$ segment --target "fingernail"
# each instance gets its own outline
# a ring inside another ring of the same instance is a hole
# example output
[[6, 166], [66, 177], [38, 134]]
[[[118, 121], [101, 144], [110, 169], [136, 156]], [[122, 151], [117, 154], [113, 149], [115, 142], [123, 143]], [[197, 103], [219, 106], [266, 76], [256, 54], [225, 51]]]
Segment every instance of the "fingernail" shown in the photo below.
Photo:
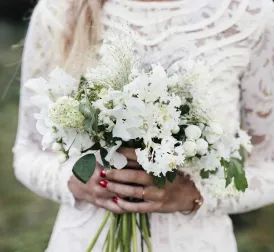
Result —
[[118, 198], [117, 197], [113, 197], [113, 199], [114, 203], [118, 204]]
[[106, 176], [106, 170], [102, 170], [100, 174], [100, 177], [105, 178]]
[[100, 183], [99, 183], [101, 187], [106, 188], [108, 183], [107, 181], [103, 180], [104, 181], [100, 181]]

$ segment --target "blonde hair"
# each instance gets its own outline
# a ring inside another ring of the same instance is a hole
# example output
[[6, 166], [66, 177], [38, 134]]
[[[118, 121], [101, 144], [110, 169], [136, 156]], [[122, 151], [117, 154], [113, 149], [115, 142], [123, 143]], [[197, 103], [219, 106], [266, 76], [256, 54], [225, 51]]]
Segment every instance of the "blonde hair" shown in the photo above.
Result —
[[82, 70], [88, 62], [90, 64], [88, 55], [92, 48], [96, 48], [100, 41], [100, 24], [101, 10], [103, 5], [106, 0], [68, 0], [68, 7], [65, 12], [64, 21], [64, 29], [59, 35], [58, 45], [60, 46], [61, 54], [59, 61], [59, 64], [69, 72], [74, 74]]

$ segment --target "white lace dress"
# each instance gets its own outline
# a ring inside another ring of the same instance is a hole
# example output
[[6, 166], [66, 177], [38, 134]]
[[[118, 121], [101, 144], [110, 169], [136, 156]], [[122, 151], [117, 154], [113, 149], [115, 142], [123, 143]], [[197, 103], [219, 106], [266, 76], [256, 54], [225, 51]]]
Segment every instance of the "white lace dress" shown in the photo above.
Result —
[[[137, 33], [137, 44], [141, 54], [146, 55], [147, 62], [160, 62], [168, 68], [185, 57], [185, 42], [197, 46], [196, 57], [207, 60], [212, 67], [211, 92], [215, 94], [216, 110], [225, 129], [233, 134], [236, 126], [241, 120], [252, 135], [255, 146], [253, 153], [246, 163], [246, 171], [249, 183], [249, 189], [240, 199], [216, 202], [205, 194], [205, 204], [198, 212], [191, 216], [186, 216], [180, 213], [164, 214], [151, 214], [153, 251], [162, 252], [237, 252], [232, 224], [228, 214], [246, 212], [270, 204], [274, 202], [274, 129], [274, 20], [269, 19], [274, 15], [272, 0], [187, 0], [152, 2], [141, 2], [130, 0], [110, 0], [105, 4], [102, 19], [104, 30], [113, 29], [118, 33], [123, 33], [125, 24]], [[105, 212], [87, 203], [76, 207], [75, 201], [67, 186], [67, 182], [70, 176], [73, 160], [59, 166], [53, 153], [40, 151], [40, 137], [36, 130], [33, 115], [35, 109], [29, 103], [30, 94], [22, 87], [18, 136], [14, 150], [15, 156], [14, 166], [17, 178], [34, 192], [61, 203], [60, 209], [47, 252], [81, 252], [85, 250], [96, 231]], [[52, 46], [53, 40], [50, 27], [62, 29], [62, 24], [59, 14], [64, 11], [67, 0], [40, 0], [34, 12], [27, 37], [23, 61], [23, 70], [22, 81], [41, 75], [46, 76], [55, 66], [54, 61], [47, 56], [48, 48]], [[101, 237], [94, 252], [101, 252], [105, 237]], [[62, 8], [58, 5], [62, 3]]]

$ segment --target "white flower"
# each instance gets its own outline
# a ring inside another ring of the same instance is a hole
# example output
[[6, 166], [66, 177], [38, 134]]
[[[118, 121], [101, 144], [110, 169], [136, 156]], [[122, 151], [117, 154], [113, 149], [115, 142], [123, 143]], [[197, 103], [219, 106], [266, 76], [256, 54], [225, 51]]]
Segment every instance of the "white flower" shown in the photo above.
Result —
[[239, 136], [240, 144], [244, 147], [246, 151], [250, 153], [252, 151], [252, 147], [253, 147], [251, 143], [251, 137], [247, 134], [248, 133], [242, 130], [238, 130], [240, 131], [238, 132]]
[[79, 108], [79, 102], [70, 97], [65, 96], [60, 98], [59, 98], [55, 104], [53, 104], [49, 110], [49, 115], [51, 120], [55, 123], [59, 124], [61, 127], [66, 128], [82, 128], [84, 119], [85, 119], [83, 115], [80, 113]]
[[197, 146], [195, 142], [193, 141], [188, 140], [184, 142], [183, 146], [185, 153], [186, 156], [188, 157], [192, 157], [196, 155], [197, 153]]
[[223, 134], [223, 130], [219, 123], [214, 122], [210, 122], [209, 125], [210, 128], [212, 133], [216, 134], [217, 135], [221, 135]]
[[213, 144], [218, 141], [221, 137], [223, 133], [223, 131], [221, 127], [218, 123], [212, 122], [205, 128], [204, 133], [204, 135], [209, 144]]
[[180, 130], [180, 127], [178, 125], [174, 125], [176, 126], [172, 129], [172, 133], [174, 134], [178, 134]]
[[59, 143], [56, 142], [52, 144], [52, 150], [58, 152], [56, 151], [61, 151], [62, 149], [62, 145]]
[[105, 158], [106, 162], [107, 161], [116, 168], [119, 169], [120, 169], [124, 168], [127, 164], [127, 160], [125, 156], [117, 152], [117, 151], [120, 147], [122, 143], [121, 141], [116, 141], [116, 145], [114, 146], [108, 150], [108, 154]]
[[189, 126], [185, 129], [185, 133], [186, 137], [190, 140], [196, 140], [200, 138], [202, 133], [201, 129], [197, 126], [195, 125], [191, 125]]
[[63, 162], [67, 161], [68, 157], [66, 153], [62, 152], [58, 153], [57, 159], [60, 164], [65, 163]]
[[205, 140], [201, 138], [202, 139], [198, 139], [196, 142], [197, 148], [197, 153], [202, 156], [206, 154], [208, 151], [208, 144]]

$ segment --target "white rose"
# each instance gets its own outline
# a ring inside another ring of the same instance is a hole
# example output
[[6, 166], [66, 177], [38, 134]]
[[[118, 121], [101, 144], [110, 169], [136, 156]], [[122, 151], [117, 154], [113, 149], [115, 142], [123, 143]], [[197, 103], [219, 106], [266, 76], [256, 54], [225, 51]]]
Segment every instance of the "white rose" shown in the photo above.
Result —
[[52, 150], [58, 152], [56, 151], [61, 151], [62, 149], [62, 145], [59, 143], [56, 142], [52, 144]]
[[192, 140], [196, 140], [200, 138], [202, 133], [201, 129], [197, 126], [193, 125], [188, 126], [185, 130], [185, 134], [188, 139]]
[[57, 158], [59, 163], [61, 164], [65, 162], [65, 160], [66, 162], [68, 158], [66, 153], [62, 152], [59, 153]]
[[188, 157], [192, 157], [196, 155], [197, 151], [197, 146], [195, 142], [187, 140], [187, 141], [184, 142], [183, 146], [185, 153], [186, 156]]
[[197, 148], [197, 153], [202, 156], [206, 154], [208, 151], [208, 144], [205, 140], [201, 138], [202, 139], [198, 139], [196, 142]]

